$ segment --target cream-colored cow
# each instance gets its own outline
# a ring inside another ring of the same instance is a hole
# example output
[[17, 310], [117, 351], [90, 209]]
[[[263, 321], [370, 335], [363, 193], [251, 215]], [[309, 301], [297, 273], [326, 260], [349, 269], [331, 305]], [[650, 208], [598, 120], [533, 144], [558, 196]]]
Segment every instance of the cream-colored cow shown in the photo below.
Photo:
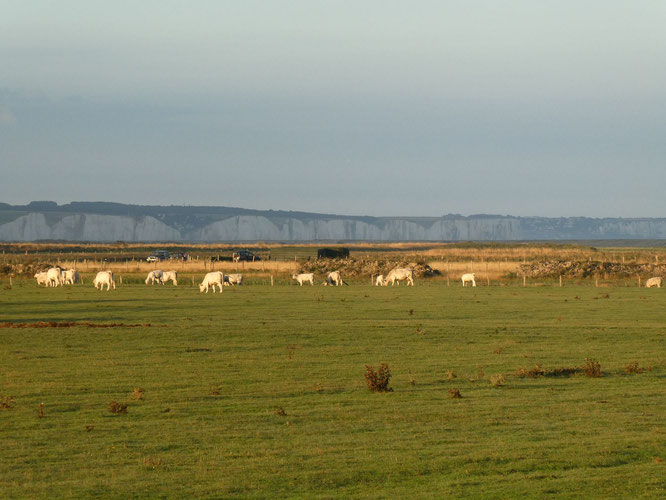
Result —
[[471, 283], [474, 288], [476, 286], [475, 279], [475, 274], [473, 273], [469, 273], [462, 275], [461, 279], [463, 288], [467, 282]]
[[314, 285], [314, 274], [312, 273], [303, 273], [299, 274], [293, 274], [291, 278], [296, 280], [300, 286], [302, 286], [304, 282], [308, 282], [312, 285]]
[[214, 271], [206, 274], [201, 284], [199, 284], [200, 291], [202, 294], [205, 290], [206, 294], [211, 286], [214, 294], [215, 292], [215, 286], [218, 286], [220, 293], [222, 293], [224, 280], [225, 277], [223, 273], [219, 271]]
[[384, 281], [384, 285], [387, 286], [390, 281], [392, 287], [397, 281], [398, 286], [400, 281], [407, 281], [407, 285], [410, 285], [414, 286], [413, 275], [413, 270], [406, 268], [395, 268], [389, 272]]
[[645, 286], [648, 288], [654, 287], [661, 288], [662, 282], [662, 277], [652, 277], [647, 280]]
[[111, 271], [99, 271], [93, 281], [93, 284], [97, 290], [102, 290], [104, 285], [107, 285], [107, 291], [109, 291], [112, 285], [115, 291], [116, 286], [113, 274]]

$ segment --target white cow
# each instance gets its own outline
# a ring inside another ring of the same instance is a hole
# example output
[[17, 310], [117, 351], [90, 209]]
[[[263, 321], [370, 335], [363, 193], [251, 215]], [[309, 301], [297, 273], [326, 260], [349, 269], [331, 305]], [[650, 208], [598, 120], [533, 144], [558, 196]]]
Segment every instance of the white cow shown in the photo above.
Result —
[[648, 288], [654, 287], [661, 288], [662, 282], [662, 277], [652, 277], [647, 280], [645, 286]]
[[406, 280], [409, 287], [410, 283], [414, 287], [413, 274], [413, 270], [406, 268], [395, 268], [389, 272], [387, 276], [384, 280], [384, 285], [388, 286], [389, 281], [393, 287], [397, 280], [399, 286], [400, 281]]
[[168, 282], [168, 281], [172, 281], [175, 287], [178, 284], [177, 279], [177, 271], [173, 270], [170, 271], [167, 271], [163, 273], [162, 278], [162, 284], [164, 284]]
[[224, 276], [224, 285], [227, 286], [243, 285], [244, 283], [244, 278], [242, 274], [229, 274]]
[[380, 274], [380, 275], [377, 276], [375, 280], [375, 286], [382, 286], [385, 284], [384, 280], [384, 276]]
[[39, 272], [34, 275], [34, 276], [37, 281], [38, 286], [43, 285], [47, 287], [49, 286], [49, 281], [47, 277], [47, 273], [48, 272], [44, 271], [43, 272]]
[[462, 286], [464, 287], [466, 283], [467, 282], [471, 282], [473, 287], [477, 286], [476, 285], [475, 280], [475, 274], [473, 273], [468, 273], [463, 275], [462, 276], [461, 278], [462, 282]]
[[145, 285], [151, 284], [155, 284], [156, 281], [159, 284], [163, 284], [163, 271], [161, 270], [154, 270], [149, 272], [145, 281]]
[[340, 271], [334, 271], [329, 273], [323, 284], [326, 285], [332, 285], [339, 286], [343, 285], [343, 280], [342, 280]]
[[293, 274], [291, 279], [295, 279], [299, 284], [301, 287], [303, 284], [303, 282], [308, 282], [312, 285], [314, 285], [314, 274], [312, 273], [303, 273], [299, 274]]
[[107, 291], [109, 291], [112, 285], [115, 291], [116, 286], [113, 273], [110, 271], [99, 271], [93, 281], [93, 284], [97, 290], [102, 290], [104, 285], [107, 284]]
[[62, 272], [63, 280], [64, 284], [73, 284], [79, 282], [80, 279], [78, 271], [74, 269], [70, 269]]
[[61, 275], [62, 270], [58, 267], [54, 267], [47, 270], [47, 280], [50, 286], [56, 287], [63, 284], [62, 273]]
[[199, 284], [200, 292], [203, 293], [205, 289], [206, 294], [211, 286], [214, 294], [215, 292], [215, 286], [218, 286], [221, 293], [223, 291], [224, 275], [221, 271], [214, 271], [206, 274], [201, 284]]

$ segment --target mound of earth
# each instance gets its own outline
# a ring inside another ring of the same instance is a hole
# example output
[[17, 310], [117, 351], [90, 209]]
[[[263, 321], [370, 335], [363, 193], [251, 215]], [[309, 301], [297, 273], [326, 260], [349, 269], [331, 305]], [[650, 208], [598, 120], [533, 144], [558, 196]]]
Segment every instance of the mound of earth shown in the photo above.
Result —
[[397, 267], [403, 267], [412, 269], [416, 278], [432, 277], [441, 274], [438, 270], [434, 270], [428, 265], [424, 263], [412, 262], [402, 259], [359, 259], [349, 258], [347, 259], [321, 259], [302, 263], [299, 272], [306, 273], [326, 274], [333, 271], [339, 270], [343, 277], [353, 277], [377, 275], [382, 274], [386, 275], [391, 270]]
[[556, 277], [560, 275], [565, 277], [580, 278], [599, 276], [628, 277], [640, 275], [641, 276], [662, 276], [666, 275], [666, 265], [661, 265], [649, 264], [604, 262], [596, 261], [543, 261], [524, 264], [520, 265], [520, 273], [530, 277]]

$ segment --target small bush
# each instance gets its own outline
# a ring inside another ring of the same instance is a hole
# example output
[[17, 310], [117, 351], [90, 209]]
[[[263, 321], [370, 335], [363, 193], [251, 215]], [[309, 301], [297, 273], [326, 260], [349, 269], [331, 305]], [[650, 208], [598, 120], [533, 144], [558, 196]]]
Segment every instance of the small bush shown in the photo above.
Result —
[[504, 385], [505, 383], [505, 378], [503, 374], [498, 374], [490, 376], [490, 383], [495, 387], [500, 387]]
[[448, 391], [450, 398], [459, 399], [463, 397], [458, 389], [449, 389]]
[[625, 366], [625, 369], [626, 373], [633, 374], [638, 374], [643, 373], [647, 370], [646, 369], [639, 366], [638, 362], [634, 362]]
[[283, 407], [279, 406], [281, 407], [276, 407], [274, 411], [274, 414], [280, 416], [286, 416], [287, 414]]
[[447, 370], [446, 373], [447, 380], [453, 380], [458, 377], [457, 376], [456, 373], [452, 370]]
[[602, 375], [601, 369], [599, 361], [593, 360], [589, 358], [586, 358], [585, 361], [586, 362], [582, 369], [585, 375], [589, 377], [601, 377]]
[[138, 387], [136, 388], [135, 388], [132, 394], [133, 398], [138, 400], [142, 400], [145, 392], [143, 388], [139, 387]]
[[365, 365], [366, 371], [364, 378], [369, 389], [374, 392], [391, 392], [394, 390], [388, 386], [391, 376], [390, 369], [386, 363], [382, 363], [379, 367], [378, 371], [376, 373], [372, 366]]
[[111, 401], [108, 407], [110, 412], [116, 414], [126, 414], [127, 412], [127, 405], [116, 401]]
[[10, 396], [4, 397], [4, 398], [0, 396], [0, 409], [11, 409], [15, 402], [14, 398]]

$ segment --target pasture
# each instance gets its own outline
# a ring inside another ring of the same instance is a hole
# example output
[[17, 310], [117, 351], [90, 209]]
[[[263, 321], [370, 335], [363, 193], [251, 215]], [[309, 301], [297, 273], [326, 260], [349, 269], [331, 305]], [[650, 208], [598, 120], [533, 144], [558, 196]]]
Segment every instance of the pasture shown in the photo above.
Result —
[[[446, 287], [441, 281], [417, 280], [415, 287], [371, 287], [368, 280], [341, 287], [252, 284], [205, 295], [185, 280], [183, 286], [151, 286], [129, 282], [107, 293], [94, 290], [88, 274], [86, 284], [62, 288], [38, 288], [32, 279], [20, 279], [0, 290], [0, 489], [6, 497], [201, 497], [224, 498], [307, 497], [560, 497], [663, 498], [666, 494], [666, 302], [665, 290], [633, 287], [541, 286]], [[377, 368], [383, 362], [391, 368], [390, 392], [372, 393], [364, 382], [365, 365]], [[581, 368], [587, 360], [600, 362], [602, 377], [587, 377]]]

